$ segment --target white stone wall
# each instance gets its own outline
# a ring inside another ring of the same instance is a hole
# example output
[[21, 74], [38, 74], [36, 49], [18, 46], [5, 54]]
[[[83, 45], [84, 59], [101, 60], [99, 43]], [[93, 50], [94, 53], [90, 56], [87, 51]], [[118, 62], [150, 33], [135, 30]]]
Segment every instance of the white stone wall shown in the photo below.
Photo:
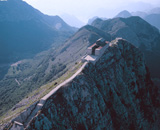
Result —
[[105, 51], [110, 45], [110, 43], [106, 45], [101, 49], [100, 54], [99, 54], [94, 62], [91, 62], [94, 64], [98, 61]]
[[13, 126], [9, 129], [12, 130], [24, 130], [24, 125], [23, 125], [27, 119], [30, 115], [37, 105], [38, 102], [36, 102], [30, 106], [16, 117], [12, 119], [10, 123], [7, 124], [4, 128], [6, 127], [7, 129], [7, 125], [8, 126], [13, 123]]
[[90, 55], [92, 54], [92, 49], [88, 48], [87, 49], [87, 54]]
[[106, 44], [104, 47], [99, 50], [100, 49], [96, 49], [95, 51], [95, 55], [98, 56], [103, 54], [107, 47], [108, 49], [109, 45], [110, 44]]
[[12, 127], [12, 128], [9, 129], [11, 130], [24, 130], [23, 124], [20, 123], [15, 121]]
[[100, 55], [103, 48], [101, 50], [97, 49], [95, 50], [95, 54], [96, 56]]
[[37, 104], [37, 102], [33, 104], [24, 111], [19, 115], [15, 118], [11, 120], [13, 121], [12, 122], [16, 121], [19, 122], [23, 124], [31, 113], [33, 111]]

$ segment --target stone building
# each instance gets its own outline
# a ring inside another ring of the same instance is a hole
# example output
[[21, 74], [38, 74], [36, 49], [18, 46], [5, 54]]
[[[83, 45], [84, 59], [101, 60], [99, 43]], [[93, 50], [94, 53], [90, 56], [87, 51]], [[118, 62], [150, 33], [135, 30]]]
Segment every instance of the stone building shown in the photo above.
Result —
[[108, 46], [109, 46], [109, 42], [107, 41], [104, 40], [106, 39], [101, 38], [97, 40], [96, 43], [95, 43], [89, 47], [87, 49], [87, 54], [89, 55], [93, 55], [97, 56], [103, 53], [103, 52], [107, 45]]

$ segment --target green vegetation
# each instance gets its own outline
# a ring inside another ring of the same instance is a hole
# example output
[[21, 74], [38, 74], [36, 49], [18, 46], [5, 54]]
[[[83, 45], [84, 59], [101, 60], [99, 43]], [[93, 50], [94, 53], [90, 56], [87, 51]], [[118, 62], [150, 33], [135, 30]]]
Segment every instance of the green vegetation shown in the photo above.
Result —
[[[5, 76], [0, 82], [0, 98], [1, 96], [0, 104], [1, 108], [0, 109], [0, 116], [1, 116], [9, 110], [16, 104], [22, 100], [24, 98], [30, 93], [37, 90], [40, 86], [44, 85], [53, 81], [57, 79], [63, 75], [74, 66], [76, 62], [78, 62], [81, 58], [83, 56], [86, 54], [86, 49], [91, 43], [92, 45], [91, 39], [103, 37], [102, 34], [104, 33], [100, 33], [100, 30], [96, 30], [96, 28], [90, 26], [86, 26], [78, 31], [77, 33], [67, 40], [63, 37], [62, 38], [55, 41], [54, 41], [57, 46], [53, 46], [50, 50], [44, 51], [38, 54], [32, 59], [22, 60], [19, 64], [15, 64], [11, 66], [8, 72]], [[109, 37], [108, 36], [107, 33], [105, 38]], [[18, 80], [19, 84], [17, 82]]]
[[[68, 68], [63, 64], [58, 63], [55, 65], [51, 65], [51, 68], [50, 68], [48, 73], [44, 71], [46, 71], [49, 63], [45, 62], [46, 61], [42, 58], [41, 60], [43, 65], [38, 68], [37, 69], [38, 63], [38, 62], [34, 64], [32, 63], [36, 60], [32, 61], [28, 61], [21, 64], [17, 66], [14, 66], [9, 69], [8, 73], [5, 78], [1, 81], [0, 82], [0, 93], [1, 97], [0, 104], [1, 108], [0, 109], [0, 115], [1, 115], [8, 110], [14, 105], [20, 101], [29, 93], [35, 90], [40, 86], [48, 82], [53, 81], [52, 77], [53, 78], [55, 79], [60, 76], [67, 71]], [[20, 85], [16, 82], [16, 80], [19, 81]]]
[[[19, 0], [15, 0], [13, 1], [11, 0], [7, 2], [1, 2], [0, 4], [2, 8], [0, 8], [1, 16], [2, 18], [0, 22], [0, 75], [0, 116], [1, 116], [30, 93], [40, 87], [40, 86], [52, 81], [64, 74], [69, 68], [66, 63], [55, 61], [56, 57], [59, 53], [59, 48], [64, 45], [64, 41], [69, 37], [75, 32], [75, 28], [71, 27], [64, 22], [59, 16], [51, 16], [45, 15], [40, 12], [29, 5], [23, 1]], [[62, 25], [60, 29], [55, 28], [58, 22]], [[19, 61], [22, 60], [18, 63], [16, 63], [11, 66], [11, 63]]]
[[44, 85], [30, 93], [20, 102], [18, 103], [21, 104], [25, 104], [20, 107], [18, 107], [13, 110], [13, 109], [8, 111], [6, 115], [5, 113], [4, 115], [0, 117], [0, 123], [4, 123], [7, 122], [17, 115], [32, 104], [39, 100], [53, 89], [64, 81], [72, 76], [83, 64], [82, 62], [77, 62], [74, 67], [73, 67], [65, 73], [60, 77], [53, 81], [45, 85]]

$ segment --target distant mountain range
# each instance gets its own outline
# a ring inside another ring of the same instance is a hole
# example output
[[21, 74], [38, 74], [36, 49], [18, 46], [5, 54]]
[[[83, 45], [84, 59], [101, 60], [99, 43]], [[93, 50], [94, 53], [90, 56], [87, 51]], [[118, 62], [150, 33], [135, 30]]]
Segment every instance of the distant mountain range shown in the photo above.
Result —
[[85, 23], [80, 20], [76, 17], [72, 15], [67, 14], [63, 14], [62, 16], [61, 14], [61, 17], [65, 22], [71, 26], [78, 28], [79, 28], [85, 25]]
[[130, 13], [130, 12], [125, 10], [120, 12], [120, 13], [115, 16], [116, 17], [127, 18], [131, 16], [138, 16], [142, 18], [152, 25], [156, 27], [160, 30], [160, 23], [159, 25], [160, 21], [160, 8], [153, 8], [153, 9], [147, 12], [145, 12], [139, 11]]
[[96, 16], [93, 17], [88, 20], [88, 24], [91, 25], [94, 20], [98, 18], [102, 19], [103, 20], [107, 20], [107, 18], [100, 17]]
[[126, 10], [123, 11], [119, 13], [114, 17], [118, 18], [117, 17], [127, 18], [131, 16], [133, 16]]
[[48, 16], [43, 14], [39, 11], [35, 9], [23, 1], [21, 0], [9, 0], [7, 1], [1, 1], [0, 4], [0, 36], [0, 64], [2, 64], [11, 63], [24, 58], [28, 58], [33, 55], [44, 50], [48, 49], [52, 44], [56, 42], [57, 39], [61, 39], [62, 33], [63, 35], [65, 31], [66, 38], [67, 37], [74, 33], [75, 29], [66, 24], [59, 16]]
[[160, 14], [160, 7], [157, 7], [152, 9], [147, 13], [150, 14]]
[[160, 30], [160, 13], [158, 14], [150, 14], [148, 15], [144, 18], [147, 22], [156, 27]]
[[139, 11], [135, 12], [132, 12], [131, 15], [134, 16], [138, 16], [142, 18], [145, 18], [147, 15], [147, 13]]

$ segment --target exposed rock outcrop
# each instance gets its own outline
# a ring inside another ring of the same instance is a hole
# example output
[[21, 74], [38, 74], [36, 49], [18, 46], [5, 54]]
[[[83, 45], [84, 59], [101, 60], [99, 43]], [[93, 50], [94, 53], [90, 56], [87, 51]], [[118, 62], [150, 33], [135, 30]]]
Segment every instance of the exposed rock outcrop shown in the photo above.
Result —
[[158, 89], [155, 87], [150, 79], [149, 73], [144, 61], [144, 57], [140, 51], [125, 40], [119, 40], [118, 42], [116, 41], [106, 50], [103, 56], [99, 59], [95, 65], [91, 63], [88, 64], [81, 73], [77, 76], [73, 80], [62, 87], [53, 95], [48, 99], [42, 109], [30, 124], [27, 129], [31, 130], [50, 129], [114, 129], [160, 129], [159, 123], [160, 121], [157, 116], [160, 105]]

